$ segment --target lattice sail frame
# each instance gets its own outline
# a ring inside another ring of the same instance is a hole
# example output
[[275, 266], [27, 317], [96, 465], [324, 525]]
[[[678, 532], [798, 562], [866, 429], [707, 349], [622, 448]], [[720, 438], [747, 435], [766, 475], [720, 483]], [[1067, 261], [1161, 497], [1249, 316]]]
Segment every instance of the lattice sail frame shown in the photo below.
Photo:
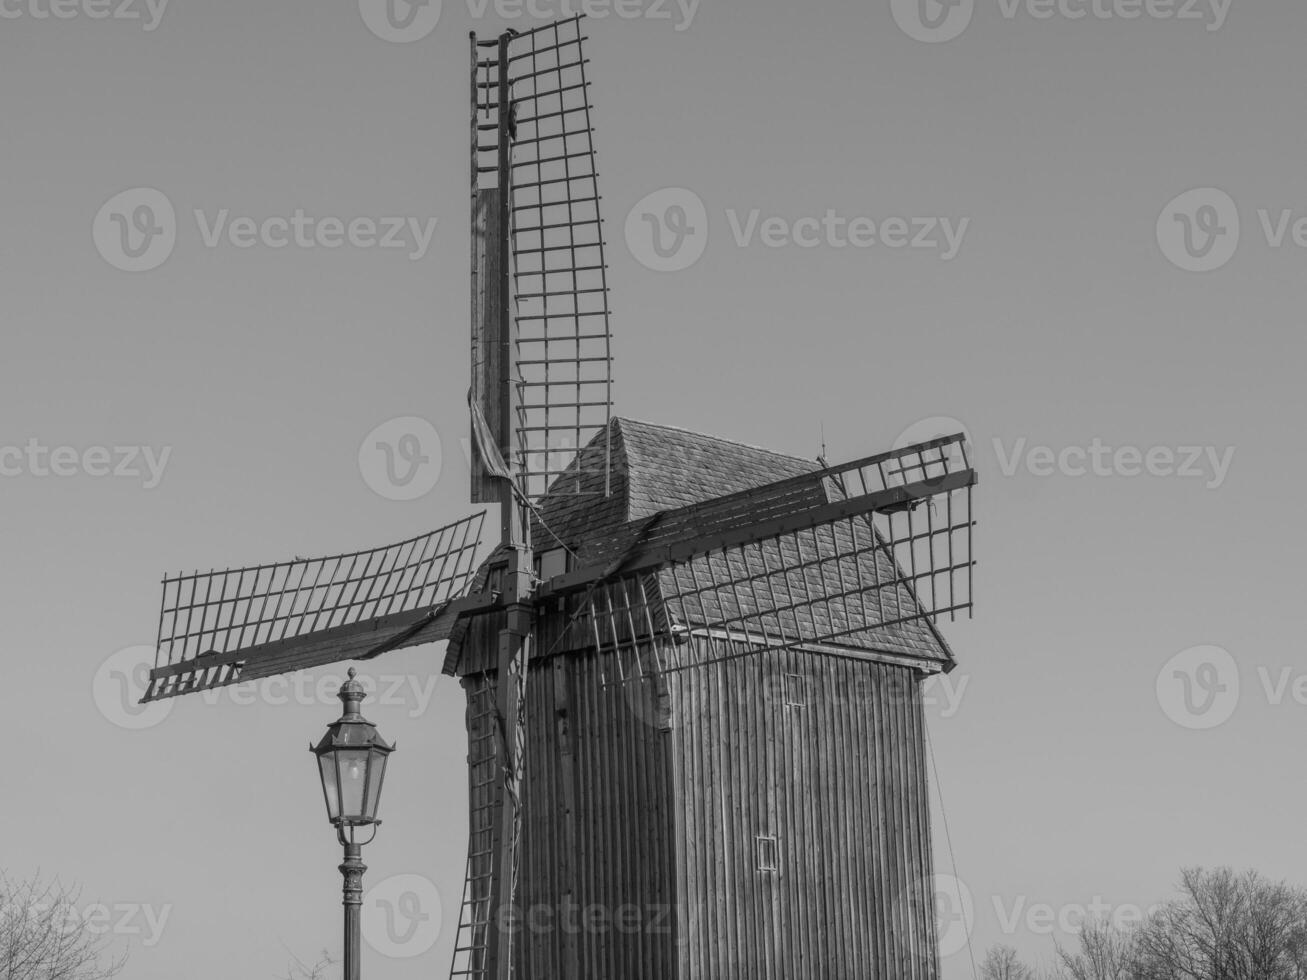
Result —
[[[972, 490], [976, 481], [963, 436], [958, 435], [856, 461], [670, 514], [659, 533], [642, 543], [644, 562], [664, 551], [669, 559], [658, 571], [619, 575], [592, 586], [578, 615], [596, 650], [609, 654], [608, 682], [618, 682], [714, 664], [769, 651], [797, 648], [861, 649], [915, 660], [922, 644], [929, 645], [938, 619], [972, 612], [973, 558]], [[687, 526], [697, 527], [699, 545], [683, 537]], [[759, 532], [751, 535], [745, 514], [752, 511]]]
[[[581, 15], [517, 34], [508, 42], [508, 87], [511, 117], [510, 181], [512, 313], [516, 322], [515, 367], [518, 489], [535, 500], [566, 472], [574, 492], [596, 485], [570, 465], [595, 434], [607, 430], [612, 411], [612, 349], [608, 277], [592, 123], [591, 83], [587, 76]], [[482, 57], [475, 63], [474, 106], [474, 194], [498, 179], [499, 59]], [[612, 453], [604, 453], [602, 486], [607, 493]], [[498, 42], [480, 42], [482, 51]]]
[[404, 645], [405, 635], [384, 636], [384, 627], [400, 630], [424, 623], [422, 616], [463, 595], [472, 582], [485, 514], [479, 512], [449, 525], [393, 545], [358, 552], [164, 578], [155, 668], [144, 701], [174, 696], [306, 666], [366, 654], [368, 643]]

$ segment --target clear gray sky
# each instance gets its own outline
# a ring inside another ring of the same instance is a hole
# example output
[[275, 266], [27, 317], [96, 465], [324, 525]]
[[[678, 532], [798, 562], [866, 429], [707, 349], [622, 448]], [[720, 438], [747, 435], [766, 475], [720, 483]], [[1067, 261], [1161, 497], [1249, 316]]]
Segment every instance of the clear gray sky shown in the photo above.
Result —
[[[1096, 901], [1127, 909], [1167, 896], [1182, 864], [1231, 864], [1307, 882], [1300, 821], [1307, 803], [1302, 631], [1303, 331], [1306, 193], [1301, 4], [980, 1], [975, 8], [906, 3], [705, 0], [692, 11], [648, 1], [589, 24], [613, 286], [619, 412], [814, 457], [823, 425], [832, 458], [867, 455], [932, 417], [956, 418], [972, 433], [981, 472], [977, 619], [946, 628], [960, 656], [961, 701], [930, 709], [958, 874], [973, 898], [976, 951], [1003, 940], [1037, 960], [1073, 936], [1042, 921]], [[508, 7], [448, 0], [426, 36], [397, 44], [370, 3], [259, 2], [128, 4], [55, 0], [0, 0], [0, 318], [5, 339], [0, 404], [0, 528], [6, 757], [0, 867], [78, 880], [122, 921], [134, 980], [264, 978], [339, 941], [337, 855], [306, 746], [337, 713], [333, 698], [264, 688], [249, 702], [185, 699], [162, 718], [122, 706], [124, 649], [153, 642], [161, 574], [384, 544], [463, 516], [467, 327], [467, 33], [525, 24]], [[421, 875], [456, 916], [465, 841], [462, 699], [456, 683], [437, 679], [441, 648], [422, 648], [369, 664], [367, 673], [407, 684], [368, 713], [398, 743], [367, 883]], [[444, 443], [439, 480], [416, 500], [388, 500], [358, 451], [374, 427], [408, 416], [428, 419]], [[239, 245], [247, 224], [307, 217], [437, 220], [428, 247], [408, 229], [405, 248]], [[636, 202], [669, 187], [703, 202], [698, 261], [677, 272], [654, 271], [648, 241], [623, 233]], [[117, 232], [139, 235], [136, 187], [156, 190], [176, 213], [175, 246], [157, 268], [129, 273], [111, 264]], [[451, 922], [416, 960], [367, 952], [377, 980], [447, 970]], [[956, 249], [898, 247], [896, 217], [913, 229], [965, 228]], [[946, 980], [971, 976], [965, 950], [947, 958]], [[953, 873], [941, 832], [938, 870]]]

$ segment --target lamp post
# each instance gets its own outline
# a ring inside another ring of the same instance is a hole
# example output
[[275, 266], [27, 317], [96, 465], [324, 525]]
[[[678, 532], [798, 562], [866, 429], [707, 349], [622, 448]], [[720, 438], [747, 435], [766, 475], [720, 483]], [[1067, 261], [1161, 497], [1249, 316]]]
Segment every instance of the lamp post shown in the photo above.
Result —
[[[338, 840], [344, 849], [344, 861], [339, 867], [343, 877], [344, 932], [344, 980], [360, 980], [360, 913], [362, 901], [362, 877], [367, 869], [361, 858], [361, 847], [372, 840], [380, 823], [376, 815], [388, 757], [395, 747], [386, 743], [372, 724], [362, 717], [358, 707], [366, 696], [363, 686], [355, 679], [356, 671], [350, 667], [347, 678], [337, 695], [344, 707], [341, 718], [329, 725], [326, 733], [316, 746], [309, 746], [317, 758], [329, 820], [336, 828]], [[358, 830], [364, 827], [373, 828], [366, 841], [358, 840]]]

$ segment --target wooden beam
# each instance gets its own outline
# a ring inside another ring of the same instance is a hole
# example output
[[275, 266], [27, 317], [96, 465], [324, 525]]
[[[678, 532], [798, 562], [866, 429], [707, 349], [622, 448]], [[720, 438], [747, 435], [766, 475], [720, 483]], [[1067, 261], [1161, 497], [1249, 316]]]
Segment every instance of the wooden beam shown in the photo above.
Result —
[[[506, 299], [501, 284], [507, 282], [508, 270], [504, 260], [507, 250], [501, 215], [506, 212], [504, 191], [501, 187], [474, 191], [472, 219], [472, 272], [471, 379], [470, 398], [480, 409], [492, 433], [502, 439], [504, 421], [500, 391], [506, 365], [502, 362], [507, 352], [501, 337]], [[490, 475], [483, 461], [478, 440], [473, 430], [471, 445], [471, 502], [477, 504], [498, 502], [501, 495], [495, 478]], [[512, 455], [505, 455], [505, 461], [511, 464]]]
[[[669, 563], [682, 562], [709, 552], [768, 539], [776, 536], [878, 511], [892, 510], [919, 501], [974, 485], [977, 480], [975, 470], [967, 469], [936, 478], [846, 499], [810, 506], [786, 515], [742, 526], [714, 527], [713, 508], [698, 505], [667, 512], [660, 524], [661, 528], [672, 528], [683, 522], [685, 530], [667, 542], [654, 544], [639, 541], [621, 561], [593, 565], [551, 578], [540, 587], [536, 597], [542, 600], [580, 590], [615, 574], [631, 574]], [[764, 496], [771, 487], [763, 487], [754, 492]], [[819, 471], [812, 475], [819, 481], [823, 474]], [[736, 516], [732, 507], [730, 520]]]
[[[494, 608], [499, 601], [498, 593], [481, 593], [448, 601], [439, 607], [406, 611], [235, 650], [206, 653], [188, 660], [155, 668], [150, 673], [151, 682], [191, 675], [220, 666], [242, 664], [242, 669], [226, 684], [264, 677], [334, 662], [368, 659], [391, 650], [446, 639], [457, 619]], [[178, 693], [190, 693], [183, 683]]]

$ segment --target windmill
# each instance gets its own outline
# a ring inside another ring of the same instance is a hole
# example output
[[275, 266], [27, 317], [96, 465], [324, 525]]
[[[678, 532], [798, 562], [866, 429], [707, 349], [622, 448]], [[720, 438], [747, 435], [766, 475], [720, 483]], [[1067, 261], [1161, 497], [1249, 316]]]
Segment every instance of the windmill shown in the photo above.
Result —
[[362, 552], [165, 578], [157, 659], [144, 700], [150, 701], [432, 642], [448, 641], [442, 670], [461, 679], [467, 698], [469, 850], [451, 975], [493, 980], [516, 977], [937, 977], [921, 682], [955, 663], [936, 621], [971, 611], [972, 469], [960, 434], [831, 466], [612, 415], [610, 312], [582, 19], [574, 18], [471, 43], [472, 301], [470, 418], [473, 452], [471, 499], [499, 516], [499, 544], [478, 564], [481, 512], [398, 544]]

